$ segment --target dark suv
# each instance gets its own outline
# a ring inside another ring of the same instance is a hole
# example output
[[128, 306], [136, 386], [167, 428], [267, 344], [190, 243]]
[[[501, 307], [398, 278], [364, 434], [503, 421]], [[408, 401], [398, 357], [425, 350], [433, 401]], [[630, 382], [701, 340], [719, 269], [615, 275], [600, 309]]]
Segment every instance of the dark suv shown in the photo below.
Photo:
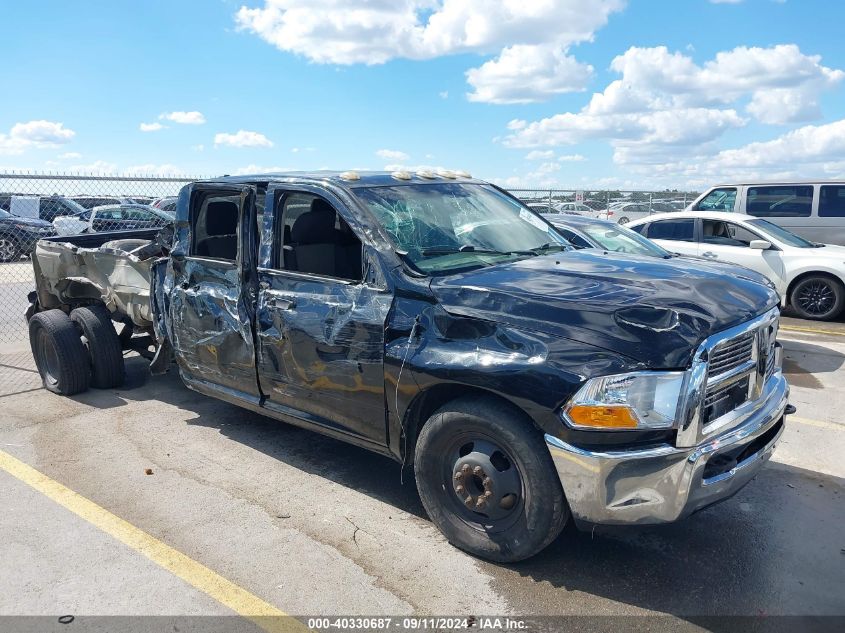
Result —
[[55, 231], [50, 223], [39, 219], [14, 216], [4, 210], [0, 209], [0, 262], [9, 262], [18, 260], [24, 255], [29, 255], [34, 251], [35, 245], [40, 238], [54, 235]]

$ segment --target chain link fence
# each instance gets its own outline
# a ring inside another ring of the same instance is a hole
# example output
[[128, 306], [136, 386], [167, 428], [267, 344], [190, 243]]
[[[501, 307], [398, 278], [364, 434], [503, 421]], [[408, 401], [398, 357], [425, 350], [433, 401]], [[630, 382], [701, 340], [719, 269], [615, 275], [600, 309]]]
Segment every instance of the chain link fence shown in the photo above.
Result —
[[[173, 219], [176, 196], [182, 185], [202, 177], [91, 176], [20, 173], [0, 173], [0, 396], [39, 388], [40, 382], [31, 357], [24, 314], [28, 303], [27, 294], [35, 288], [30, 257], [39, 238], [50, 236], [163, 226]], [[553, 189], [511, 189], [512, 193], [542, 213], [576, 213], [625, 222], [645, 213], [681, 210], [697, 196], [692, 192]]]
[[697, 192], [688, 191], [610, 190], [563, 189], [508, 189], [512, 194], [542, 213], [574, 212], [616, 221], [627, 216], [629, 220], [645, 215], [683, 210], [699, 196]]

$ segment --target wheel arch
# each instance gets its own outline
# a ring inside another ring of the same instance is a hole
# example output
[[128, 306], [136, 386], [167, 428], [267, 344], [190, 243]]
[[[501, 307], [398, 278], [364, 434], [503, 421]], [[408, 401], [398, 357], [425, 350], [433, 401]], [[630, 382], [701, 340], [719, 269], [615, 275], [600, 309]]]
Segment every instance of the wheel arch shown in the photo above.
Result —
[[417, 394], [406, 409], [402, 422], [402, 437], [400, 437], [400, 448], [405, 464], [413, 464], [416, 444], [420, 433], [425, 424], [437, 410], [451, 402], [470, 397], [482, 398], [499, 404], [527, 421], [540, 433], [545, 433], [528, 412], [511, 400], [500, 394], [477, 386], [458, 383], [439, 383], [428, 388]]
[[814, 269], [806, 270], [797, 274], [789, 282], [785, 294], [785, 300], [787, 305], [791, 305], [791, 295], [796, 285], [805, 279], [816, 276], [826, 277], [838, 283], [845, 290], [845, 280], [839, 275], [831, 271]]

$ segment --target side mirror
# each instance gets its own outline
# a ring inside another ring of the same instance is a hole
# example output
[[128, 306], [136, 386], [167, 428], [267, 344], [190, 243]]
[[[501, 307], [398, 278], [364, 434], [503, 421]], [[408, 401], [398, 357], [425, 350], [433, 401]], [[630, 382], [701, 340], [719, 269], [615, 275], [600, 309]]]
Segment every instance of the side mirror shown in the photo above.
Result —
[[762, 240], [756, 239], [758, 240], [750, 240], [749, 247], [756, 250], [769, 250], [772, 246], [771, 242], [766, 240]]

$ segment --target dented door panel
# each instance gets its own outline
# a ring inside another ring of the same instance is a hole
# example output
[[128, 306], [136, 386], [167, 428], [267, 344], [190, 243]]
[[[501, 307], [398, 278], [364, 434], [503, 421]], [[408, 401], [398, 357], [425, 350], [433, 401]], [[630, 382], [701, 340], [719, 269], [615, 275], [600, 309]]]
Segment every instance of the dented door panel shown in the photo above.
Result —
[[261, 389], [267, 398], [265, 407], [297, 411], [315, 423], [339, 427], [346, 431], [379, 443], [385, 444], [383, 351], [384, 347], [384, 323], [391, 304], [391, 296], [384, 291], [366, 285], [279, 271], [261, 270], [259, 274], [260, 286], [257, 315], [258, 363]]
[[[171, 266], [173, 282], [169, 305], [171, 341], [180, 370], [187, 382], [198, 381], [232, 390], [253, 401], [259, 400], [255, 361], [255, 345], [253, 333], [254, 296], [250, 279], [255, 264], [254, 199], [256, 188], [206, 183], [186, 187], [182, 194], [177, 214], [176, 236], [171, 257]], [[210, 193], [225, 195], [240, 195], [240, 214], [237, 230], [238, 251], [236, 261], [191, 256], [191, 237], [190, 206], [195, 194]]]

